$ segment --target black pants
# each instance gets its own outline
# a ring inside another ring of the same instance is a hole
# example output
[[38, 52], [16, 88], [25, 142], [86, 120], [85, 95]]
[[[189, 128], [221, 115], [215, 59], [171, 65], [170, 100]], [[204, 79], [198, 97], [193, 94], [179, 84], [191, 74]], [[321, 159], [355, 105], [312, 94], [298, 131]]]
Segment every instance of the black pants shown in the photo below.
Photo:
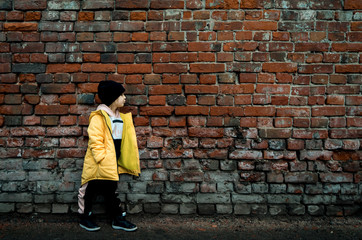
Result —
[[96, 196], [101, 195], [104, 197], [107, 214], [108, 213], [112, 219], [122, 213], [120, 206], [120, 201], [117, 197], [115, 192], [117, 188], [117, 181], [103, 180], [93, 180], [88, 182], [84, 197], [84, 214], [87, 215], [91, 212], [94, 200]]

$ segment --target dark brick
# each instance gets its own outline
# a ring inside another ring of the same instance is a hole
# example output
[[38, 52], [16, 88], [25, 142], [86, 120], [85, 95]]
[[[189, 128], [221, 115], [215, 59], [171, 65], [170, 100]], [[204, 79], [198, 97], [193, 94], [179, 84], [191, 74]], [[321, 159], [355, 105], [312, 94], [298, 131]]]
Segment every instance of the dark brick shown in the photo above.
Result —
[[5, 94], [4, 103], [7, 104], [21, 104], [22, 102], [22, 96], [18, 94], [7, 94], [6, 96]]
[[341, 0], [322, 0], [324, 1], [316, 0], [311, 0], [309, 4], [311, 9], [329, 10], [330, 9], [342, 9], [342, 4]]
[[147, 192], [150, 193], [163, 193], [165, 190], [164, 183], [154, 182], [152, 183], [148, 183], [147, 186]]
[[[20, 10], [42, 10], [46, 9], [47, 5], [47, 0], [14, 0], [14, 8]], [[7, 0], [5, 0], [6, 3]]]
[[69, 43], [63, 42], [60, 42], [56, 43], [47, 43], [45, 47], [45, 51], [47, 52], [54, 53], [52, 52], [57, 53], [74, 52], [79, 52], [80, 49], [79, 44]]
[[118, 20], [128, 20], [129, 18], [130, 13], [127, 11], [112, 11], [112, 19], [113, 21]]
[[258, 63], [233, 63], [231, 70], [235, 72], [261, 72], [262, 68], [262, 65]]
[[111, 22], [110, 26], [110, 30], [113, 31], [125, 31], [123, 32], [143, 31], [144, 29], [144, 23], [142, 22], [129, 22], [113, 21], [115, 22]]
[[64, 93], [74, 93], [75, 91], [75, 85], [73, 84], [43, 84], [41, 87], [41, 92], [45, 94], [49, 94]]
[[1, 53], [0, 56], [0, 63], [6, 63], [10, 62], [12, 58], [12, 54], [8, 53]]
[[114, 8], [114, 0], [110, 0], [94, 1], [89, 0], [87, 1], [83, 1], [82, 4], [82, 9], [93, 10], [105, 9], [109, 9], [113, 10]]
[[144, 210], [146, 213], [157, 214], [161, 212], [161, 205], [158, 203], [148, 203], [144, 204]]
[[306, 32], [314, 30], [314, 22], [305, 22], [299, 21], [298, 24], [295, 24], [295, 22], [289, 21], [285, 21], [283, 22], [279, 22], [278, 26], [278, 30], [281, 31], [286, 31], [293, 32], [304, 31]]
[[94, 99], [94, 94], [79, 94], [77, 97], [77, 103], [80, 104], [84, 104], [93, 105], [94, 103], [95, 97]]
[[22, 124], [22, 116], [5, 116], [5, 126], [21, 126]]
[[152, 61], [152, 54], [148, 53], [142, 53], [140, 54], [136, 54], [135, 58], [135, 62], [138, 63], [151, 63]]
[[120, 0], [116, 0], [115, 3], [116, 9], [148, 9], [149, 6], [148, 1], [149, 0], [136, 0], [130, 1]]
[[76, 0], [50, 0], [52, 1], [48, 1], [48, 9], [55, 10], [79, 10], [80, 8], [80, 1]]
[[33, 94], [37, 94], [39, 90], [37, 85], [35, 84], [23, 84], [21, 87], [21, 92], [23, 93], [27, 93], [27, 94], [31, 93]]
[[138, 106], [143, 105], [147, 105], [148, 100], [147, 96], [146, 96], [140, 95], [142, 96], [131, 96], [127, 98], [127, 102], [131, 105], [135, 105]]
[[216, 213], [216, 209], [214, 204], [198, 204], [198, 213], [201, 215], [212, 215]]
[[81, 46], [81, 50], [87, 52], [115, 52], [116, 48], [114, 44], [110, 43], [82, 43]]
[[47, 31], [64, 32], [69, 31], [69, 32], [73, 31], [73, 23], [69, 22], [41, 22], [40, 21], [39, 26], [40, 31]]
[[44, 51], [44, 44], [42, 43], [29, 42], [25, 43], [17, 43], [11, 44], [11, 51], [14, 52], [27, 53], [32, 52], [36, 52], [43, 53]]
[[79, 32], [105, 32], [109, 31], [110, 26], [109, 23], [105, 22], [76, 22], [74, 27], [74, 31]]
[[[12, 10], [12, 0], [2, 0], [0, 3], [0, 10]], [[18, 2], [20, 2], [19, 0]]]
[[117, 63], [117, 55], [112, 53], [107, 53], [99, 55], [101, 56], [101, 62], [104, 63]]
[[186, 104], [186, 97], [181, 95], [168, 95], [167, 98], [167, 103], [172, 106], [182, 106]]
[[323, 141], [321, 140], [306, 140], [306, 149], [322, 150], [323, 146]]
[[29, 63], [21, 63], [17, 64], [13, 64], [12, 68], [12, 72], [17, 73], [44, 73], [46, 70], [46, 66], [45, 64]]
[[285, 177], [285, 182], [292, 183], [316, 183], [318, 180], [318, 174], [314, 173], [304, 172], [300, 172], [296, 173], [287, 173]]
[[64, 63], [65, 61], [65, 54], [62, 54], [58, 53], [56, 54], [48, 54], [48, 58], [49, 62], [54, 63]]
[[42, 14], [42, 19], [46, 21], [52, 21], [59, 20], [60, 15], [58, 11], [43, 11]]

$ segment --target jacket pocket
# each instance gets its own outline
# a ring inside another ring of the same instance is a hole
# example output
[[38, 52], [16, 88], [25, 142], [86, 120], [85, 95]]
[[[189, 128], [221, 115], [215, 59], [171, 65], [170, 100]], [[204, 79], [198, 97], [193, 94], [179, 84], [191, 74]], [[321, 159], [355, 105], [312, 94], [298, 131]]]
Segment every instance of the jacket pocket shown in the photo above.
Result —
[[97, 177], [102, 179], [117, 180], [118, 180], [117, 165], [117, 161], [116, 163], [115, 157], [113, 153], [107, 152], [107, 153], [104, 159], [99, 163], [98, 164], [98, 172]]

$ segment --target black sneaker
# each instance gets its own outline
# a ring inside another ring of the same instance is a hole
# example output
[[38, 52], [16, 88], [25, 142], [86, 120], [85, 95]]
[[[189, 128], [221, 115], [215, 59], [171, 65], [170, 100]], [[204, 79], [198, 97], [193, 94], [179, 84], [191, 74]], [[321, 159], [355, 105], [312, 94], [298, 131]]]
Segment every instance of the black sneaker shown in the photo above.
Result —
[[80, 222], [80, 227], [81, 227], [87, 230], [88, 231], [96, 231], [100, 230], [100, 227], [96, 224], [92, 218], [91, 214], [90, 212], [88, 216], [82, 216]]
[[123, 216], [118, 216], [113, 220], [112, 224], [112, 228], [114, 229], [127, 231], [129, 232], [137, 230], [137, 226], [130, 222], [125, 219], [126, 214], [125, 212], [121, 215]]

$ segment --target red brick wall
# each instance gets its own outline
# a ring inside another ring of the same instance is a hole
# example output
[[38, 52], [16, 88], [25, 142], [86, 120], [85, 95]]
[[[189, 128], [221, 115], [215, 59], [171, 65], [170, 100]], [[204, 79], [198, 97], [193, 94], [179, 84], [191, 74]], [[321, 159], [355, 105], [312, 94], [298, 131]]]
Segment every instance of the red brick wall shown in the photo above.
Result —
[[98, 82], [102, 80], [114, 80], [126, 85], [128, 110], [133, 112], [137, 131], [143, 172], [139, 179], [123, 175], [119, 185], [120, 198], [128, 204], [128, 211], [132, 213], [144, 212], [174, 214], [233, 214], [350, 215], [358, 210], [362, 191], [361, 181], [361, 97], [362, 3], [352, 0], [192, 0], [188, 1], [180, 0], [94, 0], [3, 0], [0, 4], [0, 212], [75, 212], [83, 158], [87, 143], [88, 116], [100, 101], [96, 94]]

